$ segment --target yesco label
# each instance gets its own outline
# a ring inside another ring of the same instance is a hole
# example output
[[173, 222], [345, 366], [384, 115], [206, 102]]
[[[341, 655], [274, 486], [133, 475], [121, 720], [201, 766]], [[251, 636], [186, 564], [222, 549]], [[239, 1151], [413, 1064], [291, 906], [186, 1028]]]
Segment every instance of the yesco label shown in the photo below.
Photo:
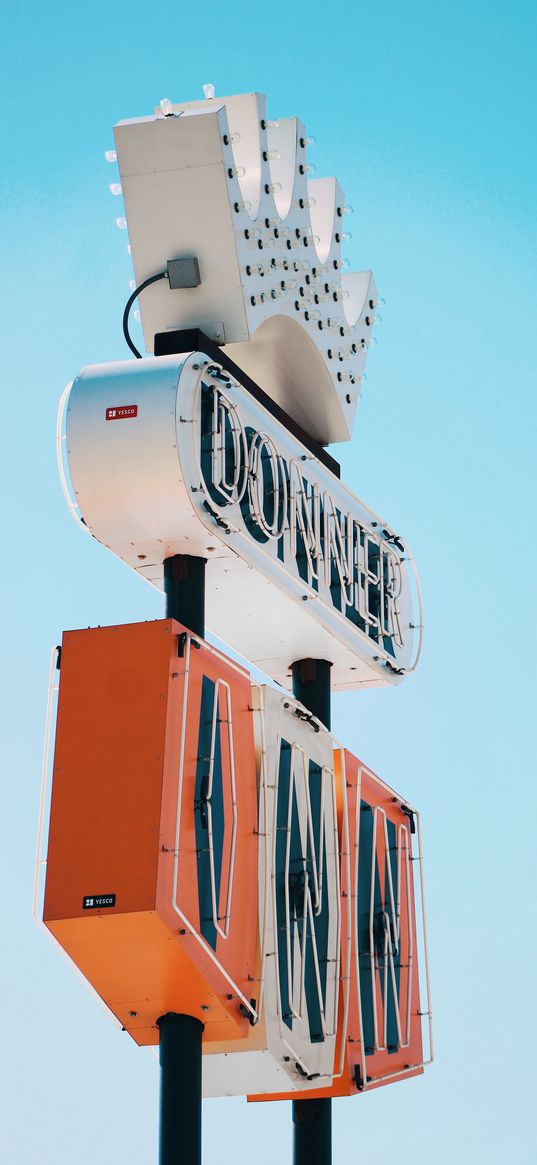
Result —
[[130, 419], [136, 417], [138, 414], [138, 407], [135, 403], [134, 405], [107, 407], [106, 412], [106, 420]]
[[83, 909], [100, 909], [114, 907], [116, 903], [116, 894], [108, 894], [106, 895], [95, 895], [85, 896], [83, 899]]

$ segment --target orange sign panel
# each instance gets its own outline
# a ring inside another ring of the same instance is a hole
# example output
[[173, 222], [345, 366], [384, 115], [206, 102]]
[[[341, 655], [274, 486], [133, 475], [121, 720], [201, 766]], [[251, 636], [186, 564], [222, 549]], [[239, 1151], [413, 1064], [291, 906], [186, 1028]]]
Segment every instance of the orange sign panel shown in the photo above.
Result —
[[256, 1017], [255, 983], [259, 978], [257, 878], [258, 855], [256, 771], [249, 674], [171, 619], [132, 625], [67, 632], [63, 637], [44, 909], [44, 922], [137, 1044], [158, 1044], [157, 1018], [169, 1010], [198, 1016], [205, 1026], [204, 1041], [235, 1040], [246, 1034]]

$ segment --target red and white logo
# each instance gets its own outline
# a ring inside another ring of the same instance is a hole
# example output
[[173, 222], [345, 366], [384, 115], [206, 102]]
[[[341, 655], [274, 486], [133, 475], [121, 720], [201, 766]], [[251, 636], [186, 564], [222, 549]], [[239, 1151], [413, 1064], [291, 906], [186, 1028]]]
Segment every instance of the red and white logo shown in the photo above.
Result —
[[122, 406], [110, 407], [106, 409], [106, 420], [125, 419], [136, 417], [138, 414], [138, 405], [128, 405], [126, 406]]

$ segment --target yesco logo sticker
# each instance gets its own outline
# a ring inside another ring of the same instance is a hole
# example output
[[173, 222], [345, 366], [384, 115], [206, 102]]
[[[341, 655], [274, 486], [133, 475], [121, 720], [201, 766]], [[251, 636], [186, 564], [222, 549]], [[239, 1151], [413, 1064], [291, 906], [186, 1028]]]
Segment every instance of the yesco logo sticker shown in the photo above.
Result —
[[83, 910], [92, 909], [100, 909], [114, 907], [116, 904], [116, 894], [106, 894], [104, 895], [88, 895], [83, 897]]
[[112, 420], [136, 418], [138, 414], [138, 405], [132, 405], [109, 407], [106, 410], [106, 420], [108, 421]]

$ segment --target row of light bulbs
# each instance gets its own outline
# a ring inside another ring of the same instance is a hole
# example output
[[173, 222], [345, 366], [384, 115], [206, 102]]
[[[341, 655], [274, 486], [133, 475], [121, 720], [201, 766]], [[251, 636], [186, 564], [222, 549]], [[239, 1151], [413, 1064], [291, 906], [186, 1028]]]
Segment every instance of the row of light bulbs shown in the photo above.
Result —
[[[295, 305], [297, 310], [304, 310], [306, 321], [317, 321], [320, 329], [338, 328], [340, 336], [351, 334], [355, 326], [349, 327], [329, 318], [323, 319], [320, 312], [309, 310], [309, 305], [351, 298], [349, 291], [325, 282], [325, 289], [322, 293], [311, 291], [308, 295], [295, 279], [280, 281], [280, 285], [250, 298], [252, 306], [288, 296], [289, 292], [299, 289], [301, 302], [297, 299]], [[264, 227], [274, 231], [275, 237], [263, 237], [264, 233], [258, 226], [245, 232], [250, 249], [274, 248], [283, 239], [288, 249], [319, 243], [320, 239], [312, 230], [293, 231], [282, 226], [282, 219], [264, 219]], [[277, 275], [277, 269], [307, 272], [305, 281], [310, 282], [309, 272], [316, 278], [328, 273], [329, 268], [325, 265], [314, 266], [308, 261], [290, 261], [285, 258], [271, 259], [270, 264], [245, 265], [246, 275]], [[352, 359], [358, 353], [358, 346], [354, 343], [349, 349], [327, 349], [328, 359], [337, 359], [341, 362]], [[338, 372], [338, 381], [355, 384], [357, 380], [366, 380], [365, 372], [357, 377], [348, 372]], [[312, 195], [305, 198], [294, 199], [292, 204], [302, 209], [314, 207], [316, 198]], [[162, 117], [173, 115], [172, 103], [165, 98], [160, 104]], [[242, 178], [245, 174], [244, 167], [228, 167], [228, 177]], [[110, 192], [116, 197], [122, 195], [121, 182], [109, 183]], [[263, 156], [267, 161], [280, 159], [279, 150], [266, 150]], [[224, 134], [224, 144], [233, 144], [240, 141], [240, 134]], [[278, 182], [265, 185], [266, 193], [280, 193], [282, 188]], [[337, 217], [353, 213], [353, 207], [346, 205], [336, 208]], [[352, 239], [350, 232], [342, 231], [335, 233], [337, 243]], [[113, 164], [117, 162], [116, 150], [106, 150], [105, 155], [106, 162]], [[235, 212], [251, 210], [251, 202], [234, 203]], [[127, 229], [126, 216], [118, 216], [115, 223], [119, 229]], [[315, 165], [310, 163], [298, 167], [302, 174], [315, 171]], [[334, 261], [334, 268], [346, 269], [350, 266], [346, 259]], [[359, 347], [365, 351], [371, 342], [377, 343], [374, 338], [360, 341]], [[366, 321], [369, 326], [381, 320], [381, 316], [372, 314]], [[204, 86], [205, 97], [214, 97], [214, 86]], [[301, 140], [301, 145], [314, 145], [316, 138], [310, 137]], [[263, 128], [278, 128], [278, 122], [266, 121]], [[140, 320], [140, 313], [138, 309], [134, 313], [134, 318]], [[129, 286], [134, 291], [135, 281], [131, 280]], [[371, 302], [372, 313], [378, 304]]]

